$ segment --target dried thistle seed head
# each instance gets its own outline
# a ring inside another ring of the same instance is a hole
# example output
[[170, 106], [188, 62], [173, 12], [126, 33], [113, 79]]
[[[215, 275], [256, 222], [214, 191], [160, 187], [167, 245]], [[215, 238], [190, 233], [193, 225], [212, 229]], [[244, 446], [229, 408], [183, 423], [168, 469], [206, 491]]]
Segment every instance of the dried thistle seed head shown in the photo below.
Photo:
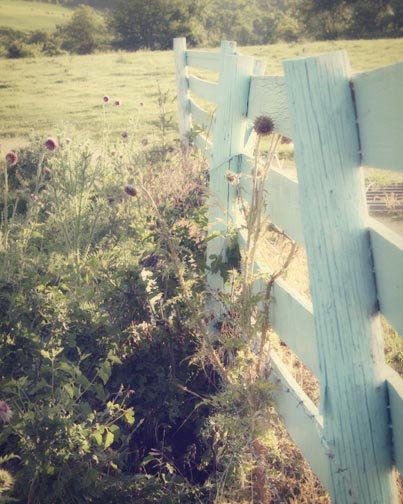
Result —
[[255, 119], [253, 127], [258, 136], [266, 136], [270, 135], [273, 131], [274, 127], [274, 124], [271, 118], [267, 116], [260, 116]]
[[12, 151], [11, 151], [6, 154], [5, 158], [8, 165], [13, 166], [17, 164], [18, 160], [18, 156], [16, 152]]
[[137, 191], [133, 186], [127, 185], [125, 188], [125, 193], [130, 196], [133, 197], [135, 197], [137, 195]]
[[237, 174], [229, 170], [227, 170], [225, 175], [227, 182], [233, 185], [238, 185], [240, 180], [240, 174]]

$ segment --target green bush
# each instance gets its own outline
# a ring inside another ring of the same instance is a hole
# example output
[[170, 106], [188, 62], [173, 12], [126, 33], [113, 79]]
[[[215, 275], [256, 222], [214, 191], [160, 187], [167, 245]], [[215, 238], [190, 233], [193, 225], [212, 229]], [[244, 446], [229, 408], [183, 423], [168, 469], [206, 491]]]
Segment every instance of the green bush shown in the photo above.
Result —
[[[30, 145], [1, 162], [0, 306], [2, 314], [0, 325], [0, 399], [10, 405], [13, 412], [12, 422], [0, 426], [0, 448], [2, 453], [18, 456], [5, 462], [5, 469], [15, 482], [5, 495], [28, 503], [147, 502], [190, 502], [200, 493], [194, 476], [207, 477], [196, 467], [202, 456], [201, 428], [204, 416], [193, 415], [200, 400], [185, 391], [186, 387], [204, 394], [211, 387], [199, 367], [188, 362], [198, 345], [194, 336], [181, 321], [187, 308], [177, 291], [177, 278], [171, 267], [165, 240], [158, 231], [158, 214], [175, 226], [176, 220], [187, 218], [175, 231], [182, 261], [189, 262], [197, 233], [189, 228], [194, 216], [196, 229], [204, 225], [200, 206], [202, 199], [188, 196], [188, 188], [195, 196], [201, 179], [196, 165], [183, 170], [180, 189], [164, 184], [164, 177], [172, 178], [170, 162], [180, 162], [176, 153], [161, 149], [156, 164], [148, 164], [149, 154], [122, 140], [97, 154], [86, 144], [78, 146], [67, 138], [32, 138]], [[194, 443], [199, 444], [197, 458], [190, 460], [185, 456]], [[162, 195], [161, 186], [166, 193], [157, 211], [152, 204]], [[193, 275], [200, 275], [201, 263], [193, 266]], [[185, 444], [182, 435], [185, 431], [189, 442]]]

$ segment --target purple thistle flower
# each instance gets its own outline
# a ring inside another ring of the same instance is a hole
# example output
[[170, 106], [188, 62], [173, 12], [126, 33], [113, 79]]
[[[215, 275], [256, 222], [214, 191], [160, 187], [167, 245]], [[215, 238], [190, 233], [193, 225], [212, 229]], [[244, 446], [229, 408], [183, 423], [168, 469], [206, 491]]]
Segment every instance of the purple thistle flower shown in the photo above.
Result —
[[135, 197], [137, 195], [137, 191], [133, 186], [129, 186], [129, 185], [125, 187], [125, 190], [126, 194], [132, 197]]
[[0, 401], [0, 421], [3, 423], [8, 423], [11, 419], [13, 413], [9, 405], [4, 401]]
[[267, 136], [271, 134], [273, 132], [274, 128], [274, 124], [271, 118], [267, 116], [260, 116], [255, 119], [253, 127], [258, 136]]
[[48, 150], [53, 151], [57, 149], [59, 145], [58, 144], [58, 143], [54, 138], [50, 137], [43, 143]]
[[122, 100], [118, 99], [116, 101], [115, 99], [114, 105], [118, 107], [121, 106], [121, 101]]
[[18, 156], [16, 152], [12, 151], [11, 151], [7, 153], [5, 157], [7, 163], [11, 166], [13, 166], [17, 164], [18, 160]]
[[103, 97], [103, 101], [104, 103], [108, 103], [110, 100], [109, 96], [108, 95], [104, 95]]

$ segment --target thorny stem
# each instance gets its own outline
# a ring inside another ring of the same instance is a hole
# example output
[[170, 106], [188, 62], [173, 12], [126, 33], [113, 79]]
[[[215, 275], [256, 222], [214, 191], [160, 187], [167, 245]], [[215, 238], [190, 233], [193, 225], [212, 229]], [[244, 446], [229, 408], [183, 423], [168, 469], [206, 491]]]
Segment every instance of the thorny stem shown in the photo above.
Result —
[[260, 375], [264, 352], [270, 330], [270, 312], [271, 294], [274, 283], [276, 279], [283, 275], [288, 268], [297, 251], [298, 247], [297, 243], [291, 239], [291, 247], [288, 255], [285, 261], [279, 269], [271, 275], [266, 287], [263, 312], [264, 316], [261, 332], [259, 350], [256, 371], [257, 376]]
[[[245, 257], [242, 278], [242, 291], [241, 298], [243, 306], [247, 306], [248, 300], [250, 296], [250, 286], [258, 243], [262, 230], [262, 226], [263, 208], [266, 202], [265, 197], [265, 186], [281, 135], [272, 135], [270, 144], [268, 157], [259, 170], [259, 157], [261, 141], [261, 136], [258, 135], [254, 155], [254, 164], [252, 172], [252, 198], [249, 210], [244, 209], [247, 228], [247, 236]], [[243, 322], [244, 328], [249, 327], [248, 313], [244, 313]], [[253, 336], [248, 335], [248, 340]]]

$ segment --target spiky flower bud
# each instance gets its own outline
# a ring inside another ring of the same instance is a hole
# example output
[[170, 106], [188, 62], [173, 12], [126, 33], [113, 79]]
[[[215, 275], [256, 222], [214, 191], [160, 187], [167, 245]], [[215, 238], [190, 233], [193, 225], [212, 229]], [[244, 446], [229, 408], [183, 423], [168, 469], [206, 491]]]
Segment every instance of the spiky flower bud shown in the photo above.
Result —
[[274, 124], [271, 118], [267, 116], [260, 116], [255, 119], [253, 127], [258, 136], [266, 136], [270, 135], [273, 131], [274, 127]]

